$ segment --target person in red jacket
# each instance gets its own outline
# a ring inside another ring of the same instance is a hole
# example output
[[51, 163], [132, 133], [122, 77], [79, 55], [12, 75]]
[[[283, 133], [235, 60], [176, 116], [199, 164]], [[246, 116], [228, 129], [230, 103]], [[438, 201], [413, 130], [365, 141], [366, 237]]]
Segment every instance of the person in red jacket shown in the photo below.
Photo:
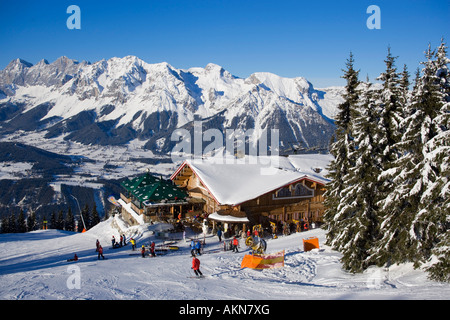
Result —
[[74, 255], [74, 258], [66, 260], [69, 262], [74, 261], [78, 261], [78, 258], [76, 252]]
[[238, 248], [239, 242], [237, 238], [236, 237], [235, 235], [232, 242], [232, 251], [234, 252], [238, 252]]
[[200, 261], [197, 259], [195, 255], [193, 255], [192, 265], [192, 269], [193, 269], [195, 274], [197, 275], [195, 276], [202, 276], [202, 273], [199, 268], [200, 268]]
[[156, 256], [155, 251], [155, 244], [152, 240], [151, 244], [150, 249], [151, 256], [154, 257]]
[[100, 259], [100, 255], [104, 260], [105, 258], [103, 255], [103, 249], [101, 245], [99, 245], [98, 252], [98, 260]]

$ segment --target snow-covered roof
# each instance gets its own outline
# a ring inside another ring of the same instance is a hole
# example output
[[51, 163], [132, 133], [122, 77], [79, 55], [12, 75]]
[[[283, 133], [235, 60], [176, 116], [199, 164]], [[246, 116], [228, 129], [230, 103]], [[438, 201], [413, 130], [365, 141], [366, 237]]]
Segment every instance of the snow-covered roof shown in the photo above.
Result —
[[216, 212], [214, 212], [208, 216], [208, 219], [210, 219], [223, 222], [242, 223], [248, 223], [249, 221], [247, 217], [237, 217], [230, 215], [221, 215]]
[[312, 154], [307, 155], [294, 155], [287, 157], [262, 157], [252, 158], [246, 157], [242, 159], [210, 159], [186, 160], [171, 177], [172, 181], [185, 166], [189, 167], [199, 179], [203, 185], [220, 205], [236, 205], [256, 198], [262, 195], [299, 181], [306, 179], [324, 185], [330, 181], [324, 177], [327, 171], [326, 168], [332, 159], [332, 155]]

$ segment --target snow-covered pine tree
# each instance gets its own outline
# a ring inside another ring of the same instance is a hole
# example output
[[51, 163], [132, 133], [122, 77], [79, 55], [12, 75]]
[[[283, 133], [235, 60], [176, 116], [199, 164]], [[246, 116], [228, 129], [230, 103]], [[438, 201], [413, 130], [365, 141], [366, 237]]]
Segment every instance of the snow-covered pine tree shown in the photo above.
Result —
[[431, 256], [431, 252], [438, 242], [443, 244], [443, 250], [435, 253], [442, 258], [449, 254], [445, 249], [446, 237], [448, 237], [448, 208], [444, 208], [448, 202], [448, 159], [449, 150], [448, 138], [445, 133], [448, 129], [448, 114], [445, 110], [445, 99], [441, 82], [445, 84], [448, 80], [438, 79], [438, 71], [446, 68], [443, 64], [433, 60], [435, 55], [430, 46], [426, 52], [426, 61], [422, 63], [424, 66], [421, 77], [416, 77], [416, 82], [412, 95], [408, 116], [402, 123], [405, 129], [402, 139], [396, 146], [403, 156], [393, 162], [393, 166], [382, 173], [382, 178], [392, 179], [393, 185], [392, 191], [388, 194], [380, 204], [382, 222], [381, 228], [383, 236], [374, 248], [373, 256], [378, 258], [381, 264], [388, 264], [412, 261], [418, 266]]
[[73, 215], [71, 207], [69, 205], [68, 210], [68, 212], [65, 218], [65, 230], [68, 231], [75, 231], [75, 222], [74, 215]]
[[36, 228], [37, 224], [36, 219], [36, 215], [34, 211], [33, 212], [32, 210], [27, 219], [27, 230], [30, 231], [34, 231]]
[[25, 215], [23, 209], [21, 209], [18, 216], [17, 221], [17, 232], [21, 233], [25, 233], [27, 230], [26, 222], [25, 217]]
[[53, 211], [50, 216], [49, 224], [48, 228], [56, 229], [57, 227], [56, 217], [56, 213]]
[[380, 89], [378, 93], [379, 105], [379, 124], [380, 134], [378, 143], [383, 153], [382, 156], [382, 163], [383, 169], [387, 169], [390, 166], [391, 162], [397, 159], [399, 155], [399, 151], [395, 148], [395, 144], [400, 141], [401, 134], [399, 125], [402, 120], [403, 109], [402, 100], [402, 90], [400, 86], [400, 76], [395, 65], [395, 61], [397, 57], [392, 56], [390, 48], [388, 48], [388, 54], [385, 61], [386, 67], [385, 72], [381, 73], [377, 80], [382, 81], [382, 89]]
[[376, 261], [378, 265], [390, 264], [394, 261], [404, 260], [406, 235], [409, 231], [404, 222], [412, 215], [407, 212], [409, 204], [402, 196], [403, 194], [401, 172], [405, 169], [406, 161], [401, 158], [402, 150], [400, 144], [401, 138], [405, 133], [403, 117], [410, 113], [408, 97], [409, 76], [405, 65], [401, 78], [396, 71], [395, 62], [396, 58], [392, 55], [389, 47], [388, 54], [385, 61], [386, 69], [377, 79], [382, 81], [382, 88], [377, 92], [378, 100], [378, 125], [377, 129], [378, 147], [372, 155], [376, 160], [379, 171], [377, 192], [373, 195], [377, 200], [377, 219], [380, 223], [379, 238], [374, 241], [369, 251], [370, 253], [369, 261]]
[[8, 221], [8, 233], [16, 233], [17, 231], [17, 227], [15, 214], [13, 213], [10, 214]]
[[379, 161], [379, 153], [377, 120], [376, 103], [371, 83], [361, 83], [362, 90], [356, 116], [352, 122], [355, 147], [349, 157], [355, 160], [354, 166], [350, 168], [345, 180], [347, 186], [344, 190], [338, 209], [338, 215], [347, 218], [341, 224], [342, 232], [337, 236], [337, 241], [344, 244], [341, 248], [343, 268], [352, 272], [361, 272], [377, 262], [369, 259], [370, 249], [378, 237], [378, 219], [377, 212], [378, 176], [380, 172]]
[[[436, 181], [439, 179], [440, 173], [439, 164], [434, 161], [435, 156], [433, 154], [436, 148], [434, 140], [440, 129], [436, 123], [436, 119], [443, 103], [439, 84], [440, 80], [437, 76], [438, 69], [435, 59], [435, 51], [429, 46], [426, 52], [426, 57], [427, 61], [423, 62], [424, 67], [422, 71], [422, 75], [413, 102], [415, 111], [416, 122], [417, 148], [411, 150], [414, 154], [416, 162], [415, 173], [409, 190], [409, 194], [411, 201], [418, 201], [417, 211], [410, 227], [410, 233], [412, 238], [417, 239], [413, 243], [414, 261], [417, 266], [431, 255], [431, 251], [434, 246], [440, 223], [436, 219], [435, 212], [440, 201], [432, 196]], [[438, 200], [438, 203], [434, 203], [434, 200]]]
[[60, 210], [58, 213], [56, 220], [56, 226], [53, 228], [60, 230], [64, 230], [64, 215], [63, 210]]
[[94, 202], [92, 213], [92, 218], [91, 227], [95, 226], [96, 225], [100, 222], [100, 217], [97, 210], [95, 203]]
[[355, 112], [359, 97], [359, 92], [358, 88], [359, 82], [358, 77], [359, 71], [355, 70], [353, 54], [351, 52], [346, 64], [343, 77], [346, 81], [345, 93], [343, 94], [344, 102], [338, 106], [339, 112], [335, 120], [336, 128], [334, 140], [331, 144], [330, 148], [330, 152], [334, 157], [328, 168], [329, 173], [328, 177], [332, 180], [327, 186], [325, 197], [325, 202], [326, 210], [324, 214], [325, 227], [327, 230], [327, 243], [335, 249], [340, 250], [345, 244], [339, 235], [344, 231], [342, 224], [347, 217], [338, 215], [338, 208], [343, 192], [347, 186], [345, 179], [348, 173], [348, 168], [353, 167], [354, 160], [350, 156], [354, 149], [354, 145], [352, 133], [352, 121], [355, 116]]
[[3, 216], [1, 219], [0, 227], [1, 227], [0, 233], [8, 233], [9, 231], [9, 223], [8, 225], [9, 220], [7, 216]]
[[447, 55], [447, 47], [442, 39], [441, 43], [436, 53], [434, 62], [435, 80], [438, 86], [440, 107], [436, 112], [436, 116], [433, 120], [432, 125], [435, 135], [426, 142], [424, 146], [424, 157], [425, 167], [429, 167], [434, 173], [429, 175], [433, 180], [429, 181], [421, 198], [421, 203], [417, 221], [415, 221], [414, 228], [422, 231], [421, 235], [421, 246], [424, 254], [424, 258], [428, 258], [430, 253], [432, 257], [431, 267], [428, 270], [432, 279], [450, 282], [450, 180], [450, 77], [450, 73], [448, 67], [450, 60]]
[[[436, 235], [429, 238], [435, 243], [431, 251], [432, 257], [431, 265], [428, 269], [430, 278], [436, 280], [441, 281], [450, 282], [450, 178], [450, 133], [448, 129], [444, 132], [441, 132], [429, 142], [429, 148], [435, 151], [431, 153], [432, 157], [430, 161], [437, 164], [440, 172], [439, 176], [425, 196], [424, 195], [423, 200], [433, 204], [431, 209], [420, 219], [424, 220], [429, 219], [436, 221]], [[447, 103], [446, 112], [447, 124], [450, 113], [449, 103]]]
[[[383, 192], [378, 193], [378, 215], [380, 223], [380, 238], [375, 242], [370, 250], [370, 260], [376, 261], [379, 266], [395, 264], [413, 260], [411, 251], [412, 241], [410, 234], [410, 226], [415, 216], [419, 199], [408, 197], [409, 188], [417, 173], [416, 168], [418, 162], [413, 151], [419, 152], [419, 142], [417, 134], [420, 129], [421, 122], [411, 101], [411, 95], [408, 91], [409, 84], [407, 68], [405, 64], [400, 83], [400, 95], [401, 115], [405, 118], [398, 124], [398, 129], [402, 134], [401, 139], [395, 144], [393, 149], [400, 155], [389, 160], [384, 157], [380, 158], [380, 173], [379, 180], [383, 185]], [[417, 91], [421, 72], [417, 68], [415, 83], [412, 95]], [[386, 135], [386, 130], [381, 127], [382, 133]]]
[[[407, 65], [405, 64], [399, 81], [400, 97], [400, 105], [402, 106], [401, 113], [402, 119], [404, 119], [410, 114], [409, 110], [410, 92], [409, 88], [410, 84], [411, 84], [409, 79], [410, 75], [407, 68]], [[402, 135], [404, 134], [404, 128], [402, 127], [402, 123], [400, 123], [399, 130], [400, 130]]]

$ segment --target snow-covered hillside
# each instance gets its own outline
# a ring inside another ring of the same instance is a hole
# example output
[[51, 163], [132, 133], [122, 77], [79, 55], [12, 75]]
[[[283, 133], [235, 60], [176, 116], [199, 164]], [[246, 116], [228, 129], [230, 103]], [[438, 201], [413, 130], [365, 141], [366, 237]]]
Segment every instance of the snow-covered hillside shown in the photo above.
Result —
[[[154, 231], [162, 230], [165, 225], [158, 224], [127, 227], [118, 215], [99, 224], [84, 234], [69, 233], [55, 230], [39, 231], [23, 234], [0, 234], [0, 299], [95, 299], [220, 300], [236, 299], [253, 300], [275, 300], [362, 299], [450, 299], [450, 285], [427, 281], [426, 273], [413, 269], [411, 265], [394, 266], [388, 269], [370, 268], [362, 274], [353, 275], [342, 271], [338, 253], [324, 245], [324, 230], [316, 229], [268, 240], [268, 253], [286, 250], [285, 267], [276, 269], [254, 270], [240, 267], [244, 255], [249, 253], [242, 239], [239, 253], [218, 250], [223, 247], [216, 236], [206, 235], [205, 253], [199, 257], [202, 271], [206, 277], [202, 279], [192, 279], [189, 239], [177, 241], [178, 250], [153, 258], [142, 258], [138, 251], [132, 252], [130, 244], [120, 249], [111, 250], [111, 236], [119, 237], [118, 229], [111, 226], [119, 226], [128, 238], [135, 237], [138, 247], [153, 240], [159, 245], [163, 240], [156, 237]], [[320, 250], [303, 252], [302, 239], [314, 236], [319, 238]], [[96, 238], [103, 244], [105, 260], [97, 260], [95, 249]], [[79, 262], [66, 262], [76, 253], [79, 258]], [[185, 237], [196, 237], [188, 228]], [[183, 234], [171, 234], [181, 239]], [[80, 280], [78, 289], [76, 277]]]

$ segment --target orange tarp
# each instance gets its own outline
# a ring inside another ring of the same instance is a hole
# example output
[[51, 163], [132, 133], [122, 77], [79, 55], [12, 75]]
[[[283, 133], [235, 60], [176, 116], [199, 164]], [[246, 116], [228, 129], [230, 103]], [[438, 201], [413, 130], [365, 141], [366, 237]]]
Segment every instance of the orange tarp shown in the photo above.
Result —
[[309, 237], [311, 238], [303, 239], [303, 247], [305, 252], [316, 248], [319, 249], [319, 241], [317, 237]]
[[249, 255], [245, 255], [241, 263], [241, 268], [246, 268], [244, 267], [255, 269], [264, 269], [271, 268], [284, 267], [284, 262], [285, 250], [273, 254]]

